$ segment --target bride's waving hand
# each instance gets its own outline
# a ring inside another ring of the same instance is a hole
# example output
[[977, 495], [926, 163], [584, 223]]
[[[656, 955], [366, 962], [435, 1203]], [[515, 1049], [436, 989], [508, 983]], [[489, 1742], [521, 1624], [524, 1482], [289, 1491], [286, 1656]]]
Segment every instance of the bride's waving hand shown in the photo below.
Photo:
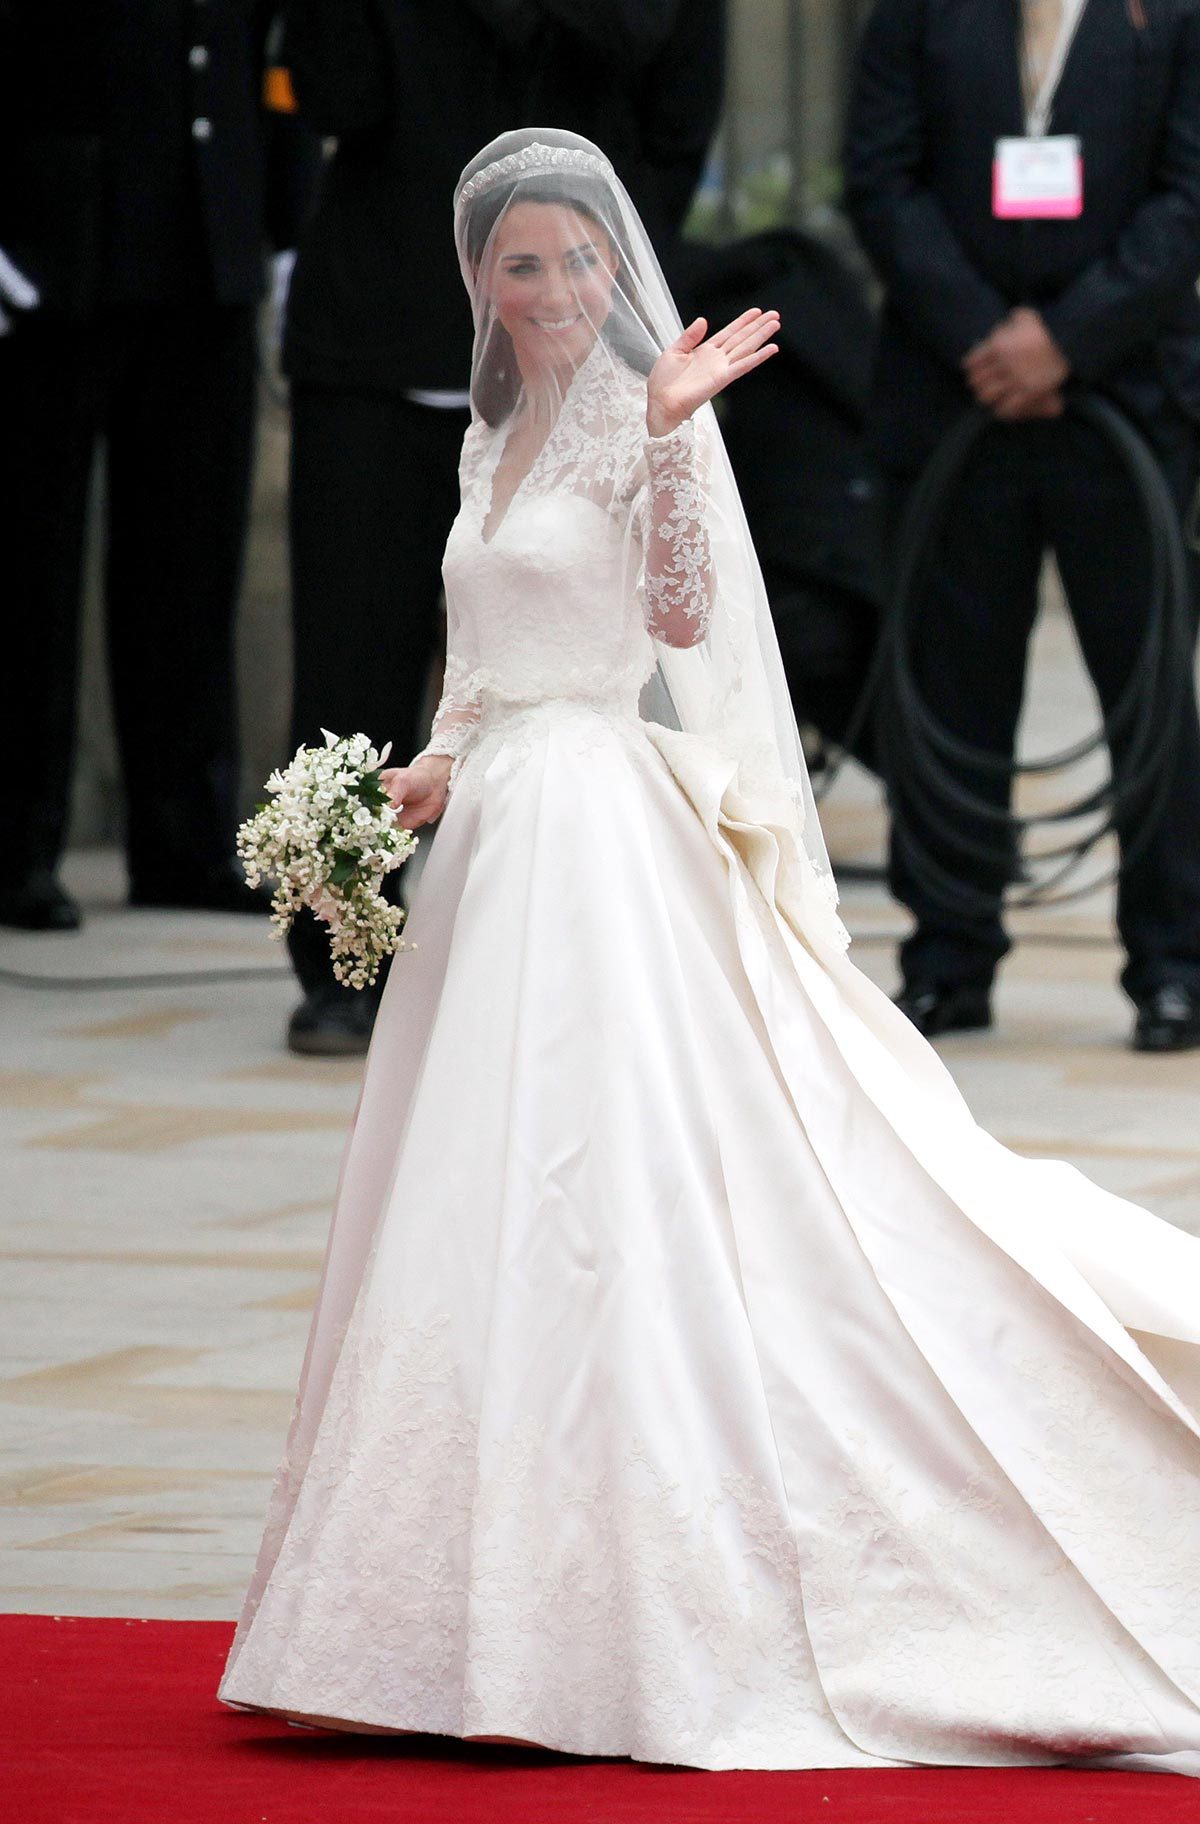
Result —
[[647, 428], [652, 436], [666, 436], [718, 393], [775, 355], [779, 348], [771, 340], [780, 327], [779, 313], [752, 307], [720, 331], [707, 338], [707, 319], [699, 317], [661, 354], [647, 380]]

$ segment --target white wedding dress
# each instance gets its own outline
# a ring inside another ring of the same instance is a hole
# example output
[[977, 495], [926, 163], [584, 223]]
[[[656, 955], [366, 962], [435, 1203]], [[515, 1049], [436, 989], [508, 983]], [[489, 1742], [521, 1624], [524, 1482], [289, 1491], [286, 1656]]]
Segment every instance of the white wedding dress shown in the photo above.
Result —
[[[638, 717], [661, 599], [622, 589], [619, 523], [597, 494], [561, 486], [563, 452], [552, 437], [498, 525], [485, 527], [503, 434], [477, 424], [466, 441], [462, 508], [446, 552], [452, 650], [439, 727], [458, 774], [383, 1002], [340, 1189], [338, 1215], [287, 1460], [222, 1694], [231, 1703], [356, 1727], [517, 1738], [575, 1752], [726, 1769], [1101, 1760], [1200, 1773], [1200, 1436], [1200, 1244], [1094, 1187], [1066, 1165], [1021, 1161], [978, 1130], [932, 1051], [837, 949], [780, 912], [771, 832], [740, 821], [683, 737]], [[690, 512], [691, 452], [683, 434], [641, 453], [645, 387], [629, 386], [629, 455]]]

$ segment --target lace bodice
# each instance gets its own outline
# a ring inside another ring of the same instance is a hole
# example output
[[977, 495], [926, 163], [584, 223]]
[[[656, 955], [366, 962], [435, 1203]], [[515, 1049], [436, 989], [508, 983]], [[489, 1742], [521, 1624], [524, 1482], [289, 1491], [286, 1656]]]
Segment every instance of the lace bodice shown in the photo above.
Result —
[[445, 685], [426, 752], [451, 755], [460, 763], [485, 723], [504, 711], [562, 698], [621, 715], [636, 715], [639, 693], [655, 668], [655, 641], [687, 647], [705, 638], [714, 586], [704, 512], [704, 460], [690, 422], [663, 439], [649, 438], [645, 427], [645, 379], [598, 347], [573, 380], [555, 427], [498, 521], [492, 511], [493, 481], [504, 451], [508, 427], [474, 423], [466, 435], [460, 467], [461, 509], [449, 536], [444, 562], [448, 629]]

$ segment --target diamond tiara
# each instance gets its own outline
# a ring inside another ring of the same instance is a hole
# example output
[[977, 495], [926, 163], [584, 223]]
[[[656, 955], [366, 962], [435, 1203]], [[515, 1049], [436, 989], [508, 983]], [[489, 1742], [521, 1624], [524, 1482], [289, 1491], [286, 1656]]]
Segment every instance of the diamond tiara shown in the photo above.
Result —
[[506, 178], [535, 170], [571, 170], [610, 180], [616, 177], [610, 162], [601, 156], [575, 148], [543, 145], [532, 141], [529, 145], [484, 167], [465, 183], [457, 198], [460, 207]]

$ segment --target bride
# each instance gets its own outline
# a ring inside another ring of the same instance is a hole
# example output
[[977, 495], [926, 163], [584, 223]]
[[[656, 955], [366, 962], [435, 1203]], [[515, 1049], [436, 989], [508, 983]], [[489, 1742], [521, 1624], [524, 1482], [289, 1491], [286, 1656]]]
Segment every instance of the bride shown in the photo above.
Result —
[[444, 814], [381, 1009], [343, 1177], [288, 1450], [221, 1694], [229, 1703], [341, 1727], [525, 1740], [563, 1750], [723, 1769], [1082, 1762], [1200, 1772], [1200, 1244], [1056, 1164], [1019, 1160], [980, 1131], [927, 1044], [849, 962], [759, 574], [709, 398], [773, 353], [771, 313], [750, 312], [717, 334], [681, 328], [637, 215], [603, 154], [571, 133], [509, 133], [479, 154], [460, 182], [455, 230], [476, 319], [472, 423], [462, 451], [462, 506], [446, 550], [449, 643], [445, 693], [426, 752], [388, 782], [413, 827]]

